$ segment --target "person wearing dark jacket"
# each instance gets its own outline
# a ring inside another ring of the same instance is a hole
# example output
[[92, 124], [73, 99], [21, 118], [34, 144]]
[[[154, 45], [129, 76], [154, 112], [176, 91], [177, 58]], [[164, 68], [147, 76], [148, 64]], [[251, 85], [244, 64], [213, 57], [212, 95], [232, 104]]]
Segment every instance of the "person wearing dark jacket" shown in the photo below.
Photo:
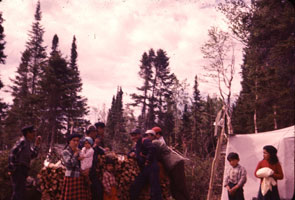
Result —
[[[100, 139], [98, 136], [98, 132], [95, 126], [89, 126], [86, 132], [86, 134], [87, 136], [92, 138], [94, 142], [93, 149], [94, 151], [92, 165], [89, 172], [90, 182], [91, 180], [91, 186], [92, 200], [103, 200], [103, 186], [101, 181], [103, 181], [98, 178], [101, 176], [101, 169], [99, 169], [97, 165], [98, 163], [98, 156], [100, 155], [104, 155], [105, 153], [103, 148], [99, 145], [100, 143]], [[79, 145], [82, 146], [84, 145]]]
[[97, 130], [98, 137], [100, 137], [100, 146], [103, 148], [105, 148], [104, 137], [105, 124], [102, 122], [99, 122], [95, 123], [95, 126]]
[[152, 130], [156, 132], [156, 136], [151, 136], [150, 138], [155, 146], [157, 153], [158, 159], [164, 166], [168, 173], [168, 175], [170, 179], [170, 190], [172, 195], [175, 200], [188, 200], [190, 199], [186, 184], [185, 167], [184, 162], [186, 158], [183, 157], [178, 153], [173, 150], [168, 146], [167, 145], [162, 135], [162, 131], [160, 127], [154, 127]]
[[[146, 137], [140, 137], [140, 131], [134, 131], [130, 133], [133, 140], [137, 139], [136, 146], [133, 153], [132, 151], [129, 155], [131, 157], [135, 157], [139, 166], [140, 170], [139, 175], [135, 179], [133, 183], [130, 188], [130, 200], [138, 200], [141, 192], [145, 184], [148, 182], [150, 183], [151, 193], [151, 200], [161, 200], [162, 198], [161, 193], [161, 189], [159, 177], [159, 167], [157, 163], [155, 148], [151, 140]], [[155, 131], [149, 130], [144, 134], [146, 135], [151, 134], [155, 135]]]
[[[38, 136], [36, 140], [35, 139], [35, 133], [34, 126], [30, 125], [31, 126], [26, 126], [22, 128], [23, 137], [18, 140], [11, 150], [9, 157], [8, 173], [11, 175], [11, 179], [13, 191], [11, 200], [20, 200], [25, 199], [25, 188], [26, 180], [30, 167], [30, 160], [37, 157], [41, 140], [41, 136]], [[35, 140], [35, 145], [33, 145], [33, 140]]]

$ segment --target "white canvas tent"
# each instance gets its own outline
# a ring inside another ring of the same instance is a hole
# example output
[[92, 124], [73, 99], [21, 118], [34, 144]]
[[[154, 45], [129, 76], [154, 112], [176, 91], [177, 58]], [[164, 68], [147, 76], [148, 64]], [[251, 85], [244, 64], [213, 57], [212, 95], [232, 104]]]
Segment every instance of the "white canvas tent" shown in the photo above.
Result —
[[[229, 152], [237, 152], [240, 157], [240, 164], [246, 168], [247, 172], [247, 182], [244, 186], [244, 195], [246, 200], [252, 200], [253, 197], [257, 197], [260, 181], [259, 179], [254, 176], [254, 172], [258, 163], [263, 157], [263, 146], [268, 145], [272, 145], [278, 149], [278, 153], [277, 154], [283, 170], [284, 175], [284, 179], [278, 181], [278, 188], [281, 199], [292, 199], [294, 191], [294, 134], [295, 126], [291, 126], [283, 129], [255, 134], [251, 134], [235, 135], [229, 137], [226, 152], [226, 157]], [[223, 188], [222, 195], [222, 200], [227, 200], [228, 198], [227, 192], [225, 188]], [[230, 164], [226, 159], [225, 166], [225, 173]]]

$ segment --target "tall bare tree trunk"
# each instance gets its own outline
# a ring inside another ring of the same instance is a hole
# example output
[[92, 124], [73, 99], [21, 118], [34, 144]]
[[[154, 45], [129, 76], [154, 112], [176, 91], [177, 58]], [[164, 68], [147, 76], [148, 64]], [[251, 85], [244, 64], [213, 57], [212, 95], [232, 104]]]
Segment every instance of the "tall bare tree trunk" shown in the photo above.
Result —
[[[213, 195], [213, 187], [215, 174], [218, 164], [220, 156], [221, 149], [223, 140], [224, 139], [225, 123], [223, 122], [223, 124], [221, 132], [218, 139], [216, 148], [215, 153], [215, 155], [212, 164], [210, 176], [209, 189], [208, 188], [207, 200], [211, 200]], [[226, 118], [225, 117], [225, 113], [227, 112], [227, 109], [225, 109], [222, 119]], [[224, 121], [226, 120], [222, 120]]]
[[[258, 98], [257, 91], [257, 78], [256, 76], [255, 85], [255, 107], [253, 119], [254, 121], [254, 127], [255, 133], [258, 133], [257, 122], [257, 111], [256, 106]], [[257, 69], [256, 67], [256, 71], [257, 73]]]
[[56, 130], [55, 126], [56, 128], [56, 124], [55, 122], [51, 130], [51, 135], [50, 148], [51, 150], [53, 148], [55, 136], [55, 128]]
[[274, 118], [274, 128], [275, 130], [278, 129], [277, 122], [277, 118], [276, 120], [277, 114], [277, 109], [276, 111], [277, 106], [275, 105], [273, 106]]

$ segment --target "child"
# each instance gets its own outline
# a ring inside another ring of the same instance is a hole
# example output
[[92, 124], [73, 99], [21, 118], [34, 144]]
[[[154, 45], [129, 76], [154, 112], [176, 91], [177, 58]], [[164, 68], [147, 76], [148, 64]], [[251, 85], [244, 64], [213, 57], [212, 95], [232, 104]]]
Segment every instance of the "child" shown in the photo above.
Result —
[[244, 200], [243, 187], [246, 182], [247, 178], [247, 173], [245, 169], [245, 168], [238, 164], [239, 162], [239, 155], [236, 153], [232, 152], [228, 154], [227, 159], [230, 165], [230, 167], [227, 171], [225, 178], [225, 182], [224, 186], [227, 187], [229, 200]]
[[[279, 180], [283, 179], [283, 172], [277, 156], [277, 150], [274, 146], [270, 145], [268, 145], [263, 147], [263, 160], [260, 161], [257, 166], [255, 171], [255, 175], [257, 178], [261, 178], [261, 187], [259, 188], [258, 199], [261, 200], [271, 200], [273, 199], [278, 200], [280, 199], [278, 191], [277, 183], [277, 180]], [[268, 177], [272, 178], [274, 180], [274, 184], [269, 185], [272, 188], [267, 188], [263, 187], [263, 179]], [[271, 171], [272, 173], [267, 177], [259, 176], [259, 173], [256, 172], [262, 169], [267, 169]]]
[[81, 151], [80, 153], [79, 160], [81, 160], [81, 169], [82, 173], [85, 177], [86, 180], [86, 184], [90, 185], [89, 171], [92, 166], [93, 157], [94, 151], [92, 147], [93, 143], [93, 139], [90, 137], [85, 137], [84, 146]]
[[113, 176], [114, 166], [114, 161], [112, 158], [108, 157], [106, 157], [106, 169], [103, 174], [103, 181], [102, 181], [104, 189], [104, 200], [119, 200], [117, 196], [117, 191], [116, 187], [117, 183], [116, 182], [114, 174]]

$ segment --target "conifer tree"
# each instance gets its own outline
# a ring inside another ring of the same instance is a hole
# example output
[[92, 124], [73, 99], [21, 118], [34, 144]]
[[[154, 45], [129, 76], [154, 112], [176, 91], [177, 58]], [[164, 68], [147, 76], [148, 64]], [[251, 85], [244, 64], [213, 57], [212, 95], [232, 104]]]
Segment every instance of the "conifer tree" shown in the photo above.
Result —
[[168, 59], [167, 54], [163, 49], [159, 49], [155, 56], [153, 51], [149, 51], [149, 56], [152, 61], [153, 71], [153, 75], [151, 89], [151, 93], [149, 99], [149, 107], [147, 121], [148, 127], [153, 127], [156, 123], [163, 124], [163, 121], [161, 122], [162, 119], [164, 119], [163, 115], [167, 110], [167, 102], [171, 96], [172, 84], [175, 79], [175, 75], [170, 73], [169, 62], [169, 57]]
[[7, 137], [5, 137], [6, 144], [11, 144], [12, 140], [14, 139], [16, 135], [20, 135], [19, 131], [19, 127], [32, 123], [32, 118], [33, 114], [30, 106], [29, 106], [31, 102], [29, 88], [29, 64], [31, 56], [30, 51], [26, 50], [22, 53], [21, 62], [17, 70], [16, 75], [14, 80], [12, 80], [13, 84], [11, 87], [13, 99], [13, 103], [7, 113], [7, 117], [5, 120], [5, 132], [7, 133]]
[[[288, 126], [294, 124], [294, 116], [295, 110], [293, 101], [294, 101], [295, 86], [294, 79], [294, 53], [295, 48], [293, 44], [295, 24], [294, 9], [289, 1], [261, 0], [263, 1], [252, 1], [252, 5], [245, 10], [242, 1], [228, 1], [226, 5], [235, 5], [238, 9], [224, 9], [226, 16], [230, 16], [228, 21], [238, 30], [243, 30], [247, 35], [246, 46], [244, 50], [244, 62], [242, 68], [242, 90], [234, 110], [234, 129], [239, 133], [243, 133], [267, 131]], [[239, 31], [232, 31], [235, 34]]]
[[61, 53], [58, 48], [58, 36], [54, 35], [52, 43], [52, 50], [50, 54], [51, 55], [48, 61], [48, 65], [45, 67], [41, 82], [42, 99], [44, 103], [42, 111], [43, 113], [44, 125], [45, 133], [49, 133], [45, 137], [47, 140], [47, 145], [51, 148], [56, 141], [58, 137], [65, 129], [64, 125], [65, 121], [65, 114], [66, 102], [68, 94], [69, 72], [67, 65], [67, 61], [62, 57]]
[[71, 54], [69, 66], [68, 65], [69, 70], [68, 79], [66, 79], [70, 82], [68, 84], [69, 90], [68, 98], [66, 102], [67, 127], [68, 131], [70, 129], [70, 125], [71, 121], [75, 126], [81, 126], [83, 116], [88, 113], [88, 108], [86, 104], [87, 99], [81, 96], [82, 86], [81, 77], [80, 79], [80, 74], [77, 63], [78, 54], [77, 52], [76, 37], [74, 36], [73, 38], [71, 50]]
[[2, 17], [2, 12], [0, 12], [0, 64], [3, 63], [1, 64], [5, 64], [5, 60], [6, 56], [4, 52], [6, 41], [5, 43], [4, 37], [5, 39], [4, 31], [4, 27], [2, 25], [3, 21], [4, 21]]
[[191, 150], [196, 152], [198, 144], [198, 139], [201, 134], [201, 130], [202, 128], [201, 126], [203, 118], [201, 117], [203, 113], [202, 114], [203, 105], [202, 107], [203, 102], [202, 101], [200, 92], [198, 87], [199, 87], [198, 79], [197, 74], [195, 77], [193, 91], [192, 111], [192, 116], [191, 114], [192, 120], [192, 133], [191, 131], [192, 136], [192, 140], [190, 146], [190, 148]]
[[[4, 37], [5, 37], [4, 33], [4, 29], [2, 25], [3, 21], [2, 14], [0, 11], [0, 64], [5, 64], [5, 63], [6, 56], [4, 52], [6, 41], [5, 43]], [[4, 123], [3, 123], [6, 116], [7, 108], [8, 110], [8, 106], [5, 102], [4, 103], [2, 98], [0, 98], [0, 138], [1, 138], [5, 139], [3, 138], [4, 130]], [[1, 80], [1, 73], [0, 75], [0, 91], [4, 86], [4, 85]], [[4, 144], [2, 139], [1, 140], [0, 145], [0, 149], [3, 148]]]
[[184, 153], [185, 156], [188, 152], [192, 138], [191, 135], [192, 137], [191, 131], [192, 133], [191, 127], [192, 129], [191, 116], [191, 112], [190, 112], [187, 104], [185, 104], [181, 120], [181, 127], [180, 132], [178, 135], [178, 149]]
[[[151, 88], [152, 74], [152, 65], [151, 61], [152, 61], [149, 55], [145, 52], [144, 52], [142, 56], [140, 68], [139, 75], [143, 80], [143, 86], [139, 87], [136, 88], [144, 94], [139, 94], [135, 93], [131, 94], [132, 99], [136, 102], [130, 105], [135, 106], [142, 105], [141, 114], [139, 117], [139, 127], [141, 127], [145, 129], [147, 128], [146, 118], [147, 118], [146, 114], [147, 112], [148, 104], [149, 92]], [[151, 48], [150, 52], [150, 56], [153, 51]]]
[[43, 44], [43, 38], [44, 30], [41, 24], [40, 24], [42, 16], [41, 9], [40, 1], [38, 1], [37, 4], [35, 13], [34, 18], [35, 16], [35, 21], [32, 26], [32, 30], [29, 33], [29, 39], [27, 43], [26, 42], [26, 47], [30, 52], [31, 57], [29, 65], [30, 81], [30, 87], [29, 87], [31, 94], [35, 95], [38, 94], [38, 86], [40, 79], [40, 78], [42, 71], [41, 71], [45, 64], [46, 58], [46, 48]]
[[40, 23], [41, 21], [41, 11], [40, 2], [38, 1], [36, 8], [35, 16], [35, 20], [32, 25], [32, 29], [29, 33], [29, 39], [26, 44], [26, 50], [23, 52], [21, 62], [17, 70], [17, 74], [15, 80], [12, 80], [14, 84], [12, 87], [13, 104], [8, 114], [6, 126], [7, 131], [6, 132], [12, 135], [18, 134], [21, 126], [25, 124], [33, 124], [36, 126], [38, 133], [40, 130], [40, 124], [42, 120], [40, 109], [42, 102], [41, 95], [40, 80], [46, 60], [46, 55], [45, 46], [43, 46], [43, 37], [44, 31]]
[[112, 105], [109, 111], [106, 126], [106, 141], [114, 151], [125, 151], [125, 147], [130, 146], [130, 139], [128, 134], [126, 130], [126, 119], [124, 118], [123, 99], [123, 92], [121, 87], [118, 87], [117, 94], [113, 97], [112, 101]]

